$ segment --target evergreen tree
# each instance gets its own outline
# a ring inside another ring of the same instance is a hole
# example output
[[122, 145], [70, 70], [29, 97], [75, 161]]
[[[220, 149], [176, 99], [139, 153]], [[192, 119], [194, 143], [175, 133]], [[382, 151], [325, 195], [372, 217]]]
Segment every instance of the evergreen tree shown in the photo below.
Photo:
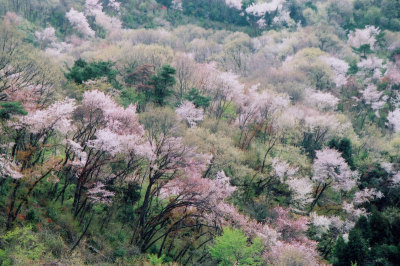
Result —
[[340, 236], [337, 241], [334, 249], [335, 261], [333, 264], [335, 266], [347, 266], [348, 257], [347, 254], [347, 245], [344, 240], [342, 236]]
[[365, 265], [366, 262], [368, 257], [368, 247], [366, 242], [362, 235], [361, 231], [357, 229], [354, 229], [350, 231], [349, 236], [349, 241], [347, 245], [347, 252], [348, 258], [347, 265], [350, 265], [356, 263], [361, 266], [361, 265]]
[[24, 109], [20, 102], [6, 102], [4, 103], [0, 103], [0, 119], [6, 119], [4, 120], [10, 119], [11, 115], [16, 114], [22, 115], [26, 115], [27, 113]]
[[166, 103], [166, 98], [172, 95], [172, 91], [171, 87], [176, 83], [174, 76], [176, 72], [174, 68], [169, 65], [163, 65], [158, 72], [158, 74], [152, 77], [150, 83], [153, 87], [153, 90], [147, 92], [147, 97], [155, 103], [163, 107]]

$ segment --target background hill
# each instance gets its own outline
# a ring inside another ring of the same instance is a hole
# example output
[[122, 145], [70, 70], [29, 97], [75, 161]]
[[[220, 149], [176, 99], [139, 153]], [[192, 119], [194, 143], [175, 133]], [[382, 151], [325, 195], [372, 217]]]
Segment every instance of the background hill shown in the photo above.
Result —
[[0, 261], [2, 265], [40, 265], [53, 263], [63, 265], [325, 265], [400, 265], [400, 259], [400, 153], [400, 2], [395, 0], [374, 1], [230, 0], [123, 0], [45, 0], [0, 0], [0, 116], [1, 122], [0, 153]]

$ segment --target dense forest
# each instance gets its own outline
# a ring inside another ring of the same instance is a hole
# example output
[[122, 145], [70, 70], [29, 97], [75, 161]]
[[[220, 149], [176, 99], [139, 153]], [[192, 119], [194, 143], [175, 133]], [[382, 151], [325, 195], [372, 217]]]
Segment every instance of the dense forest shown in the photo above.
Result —
[[0, 239], [0, 265], [288, 265], [293, 266], [332, 265], [337, 266], [400, 265], [400, 0], [0, 0]]

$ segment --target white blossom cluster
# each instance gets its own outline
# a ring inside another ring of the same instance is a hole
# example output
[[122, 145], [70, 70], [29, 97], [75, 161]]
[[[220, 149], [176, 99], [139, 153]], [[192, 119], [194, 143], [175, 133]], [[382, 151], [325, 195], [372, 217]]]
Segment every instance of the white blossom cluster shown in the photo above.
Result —
[[363, 45], [368, 44], [373, 51], [376, 41], [376, 35], [380, 34], [380, 29], [373, 26], [371, 26], [367, 25], [364, 29], [356, 29], [355, 31], [351, 31], [348, 35], [348, 44], [354, 48], [358, 48]]
[[326, 111], [329, 110], [334, 110], [336, 109], [339, 102], [339, 99], [330, 93], [329, 92], [325, 92], [317, 91], [310, 89], [306, 89], [306, 103], [312, 107], [316, 107], [320, 110]]
[[271, 2], [265, 3], [254, 3], [246, 9], [246, 11], [248, 14], [252, 14], [256, 16], [263, 16], [267, 13], [269, 13], [278, 10], [279, 12], [282, 8], [285, 1], [286, 0], [272, 0]]
[[71, 8], [69, 12], [65, 14], [67, 15], [66, 16], [73, 28], [83, 35], [86, 36], [90, 37], [94, 37], [95, 33], [91, 28], [89, 24], [85, 15], [81, 12], [76, 11], [74, 8]]
[[383, 91], [378, 91], [376, 85], [372, 84], [370, 84], [361, 92], [362, 94], [362, 98], [366, 104], [371, 105], [371, 107], [375, 112], [375, 114], [379, 117], [380, 117], [379, 112], [379, 110], [383, 108], [383, 107], [387, 101], [388, 97], [386, 95], [385, 96]]
[[186, 120], [190, 127], [196, 126], [198, 122], [202, 121], [204, 116], [204, 113], [203, 109], [197, 108], [195, 106], [192, 102], [185, 100], [176, 110], [176, 112], [179, 116], [185, 120]]
[[394, 132], [398, 133], [399, 131], [400, 133], [400, 109], [398, 108], [397, 108], [393, 111], [389, 112], [387, 117], [388, 121], [388, 125], [393, 128]]
[[336, 190], [340, 190], [347, 191], [351, 190], [356, 184], [358, 177], [358, 173], [351, 170], [341, 155], [338, 151], [334, 149], [324, 148], [324, 149], [316, 152], [316, 158], [313, 165], [314, 173], [313, 180], [318, 183], [327, 184], [332, 184], [332, 188]]

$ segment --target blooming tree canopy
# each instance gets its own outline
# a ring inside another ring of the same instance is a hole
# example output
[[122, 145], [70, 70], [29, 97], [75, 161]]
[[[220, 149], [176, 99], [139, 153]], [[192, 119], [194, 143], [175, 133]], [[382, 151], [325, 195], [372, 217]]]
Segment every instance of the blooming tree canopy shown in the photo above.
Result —
[[358, 174], [350, 169], [348, 165], [341, 155], [338, 151], [334, 149], [325, 148], [321, 150], [316, 152], [316, 158], [314, 162], [313, 168], [314, 172], [313, 179], [315, 182], [328, 185], [333, 185], [331, 186], [336, 190], [350, 191], [356, 184], [358, 178]]
[[72, 27], [84, 36], [93, 37], [95, 36], [95, 32], [91, 29], [86, 17], [85, 16], [82, 12], [79, 12], [72, 8], [71, 8], [69, 12], [66, 13], [66, 16]]
[[176, 113], [185, 120], [186, 120], [190, 127], [195, 126], [196, 126], [197, 123], [203, 120], [204, 112], [201, 108], [196, 108], [194, 104], [191, 102], [186, 100], [176, 109]]

